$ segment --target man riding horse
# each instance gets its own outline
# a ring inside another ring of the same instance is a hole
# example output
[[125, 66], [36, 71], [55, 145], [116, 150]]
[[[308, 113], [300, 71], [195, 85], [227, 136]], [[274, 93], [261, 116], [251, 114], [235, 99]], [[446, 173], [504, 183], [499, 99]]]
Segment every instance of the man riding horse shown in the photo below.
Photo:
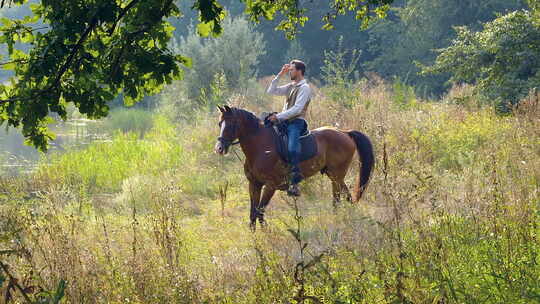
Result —
[[[268, 119], [275, 124], [280, 123], [285, 124], [288, 138], [288, 156], [290, 175], [290, 185], [287, 194], [294, 196], [299, 196], [300, 192], [297, 184], [303, 179], [298, 165], [299, 163], [300, 145], [299, 140], [300, 136], [307, 128], [307, 124], [304, 118], [311, 99], [311, 89], [304, 77], [306, 66], [301, 60], [294, 60], [287, 64], [283, 65], [282, 69], [272, 81], [267, 90], [269, 94], [277, 95], [286, 97], [282, 112], [271, 115]], [[288, 72], [292, 82], [282, 86], [278, 86], [279, 78]]]
[[[334, 206], [339, 203], [343, 194], [349, 202], [357, 202], [362, 196], [370, 178], [374, 164], [374, 156], [372, 144], [367, 135], [355, 130], [342, 130], [332, 127], [320, 127], [311, 131], [308, 136], [299, 137], [302, 132], [307, 129], [304, 118], [311, 96], [311, 89], [304, 79], [305, 66], [302, 62], [295, 60], [283, 67], [268, 89], [269, 93], [287, 96], [283, 112], [269, 116], [265, 122], [247, 110], [227, 105], [217, 106], [220, 112], [218, 125], [220, 129], [214, 151], [224, 156], [232, 145], [239, 144], [245, 156], [244, 173], [248, 181], [250, 204], [249, 215], [251, 228], [255, 229], [257, 219], [261, 224], [265, 224], [264, 213], [276, 190], [286, 190], [295, 196], [299, 194], [297, 184], [301, 180], [322, 172], [331, 180]], [[354, 185], [354, 198], [351, 194], [344, 180], [352, 162], [355, 152], [357, 152], [360, 162], [357, 182]], [[281, 137], [267, 121], [285, 123], [288, 136], [288, 155], [282, 148]], [[292, 82], [284, 86], [277, 86], [278, 78], [289, 71]], [[284, 160], [293, 164], [287, 168]], [[292, 181], [289, 175], [292, 171]]]

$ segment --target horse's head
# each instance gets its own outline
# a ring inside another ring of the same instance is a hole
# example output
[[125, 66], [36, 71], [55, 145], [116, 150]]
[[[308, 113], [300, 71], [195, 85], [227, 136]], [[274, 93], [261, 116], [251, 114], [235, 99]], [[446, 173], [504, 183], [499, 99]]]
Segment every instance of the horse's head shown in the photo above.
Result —
[[218, 106], [220, 113], [221, 113], [219, 123], [220, 130], [220, 134], [217, 140], [215, 147], [215, 152], [221, 155], [227, 154], [229, 148], [233, 143], [239, 136], [239, 123], [237, 115], [235, 115], [235, 110], [226, 105], [222, 107]]

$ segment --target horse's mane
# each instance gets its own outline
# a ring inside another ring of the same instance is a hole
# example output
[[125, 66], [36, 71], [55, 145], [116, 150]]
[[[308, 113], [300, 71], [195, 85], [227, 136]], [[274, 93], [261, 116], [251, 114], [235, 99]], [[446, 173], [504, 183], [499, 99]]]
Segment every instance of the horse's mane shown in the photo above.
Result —
[[246, 125], [247, 128], [255, 130], [259, 129], [262, 125], [261, 119], [260, 119], [255, 115], [251, 112], [246, 110], [234, 107], [231, 108], [231, 109], [234, 115], [245, 121]]

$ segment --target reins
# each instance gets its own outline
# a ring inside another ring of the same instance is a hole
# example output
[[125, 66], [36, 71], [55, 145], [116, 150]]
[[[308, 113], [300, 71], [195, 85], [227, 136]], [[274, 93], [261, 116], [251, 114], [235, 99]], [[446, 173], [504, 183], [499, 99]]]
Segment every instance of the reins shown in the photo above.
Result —
[[234, 142], [233, 140], [227, 139], [221, 136], [216, 139], [228, 147], [228, 146], [232, 146], [236, 145], [240, 143], [240, 141], [238, 140]]

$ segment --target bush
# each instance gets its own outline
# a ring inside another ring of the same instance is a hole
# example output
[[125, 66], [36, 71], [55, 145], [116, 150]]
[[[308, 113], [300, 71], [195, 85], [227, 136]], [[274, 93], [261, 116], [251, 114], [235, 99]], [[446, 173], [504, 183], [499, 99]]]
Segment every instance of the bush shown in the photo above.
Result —
[[419, 74], [422, 70], [416, 63], [431, 65], [435, 60], [437, 54], [433, 51], [449, 46], [456, 35], [453, 27], [465, 25], [476, 30], [480, 24], [494, 19], [499, 14], [525, 7], [523, 1], [519, 0], [448, 1], [444, 0], [409, 0], [405, 1], [394, 1], [395, 5], [389, 12], [389, 17], [376, 22], [369, 30], [369, 46], [361, 49], [368, 50], [364, 67], [368, 70], [380, 75], [388, 81], [397, 76], [403, 79], [408, 83], [414, 85], [417, 94], [424, 97], [441, 95], [447, 88], [446, 82], [450, 75], [444, 71], [438, 76], [431, 75], [427, 76]]
[[133, 108], [121, 108], [112, 111], [103, 123], [103, 129], [100, 131], [107, 131], [111, 133], [118, 131], [125, 133], [131, 132], [137, 134], [141, 137], [152, 128], [154, 118], [152, 113], [145, 110]]
[[515, 11], [485, 24], [483, 30], [475, 33], [466, 27], [457, 28], [458, 36], [449, 47], [442, 50], [433, 66], [424, 68], [424, 74], [438, 74], [450, 72], [452, 76], [451, 81], [455, 83], [465, 82], [475, 84], [480, 93], [491, 99], [499, 112], [509, 112], [517, 102], [528, 95], [530, 89], [537, 86], [540, 80], [540, 27], [535, 23], [535, 19], [528, 11]]
[[417, 100], [415, 92], [412, 86], [408, 85], [398, 78], [393, 81], [393, 90], [394, 96], [393, 101], [395, 105], [402, 109], [408, 109], [415, 106], [417, 104]]
[[470, 110], [478, 110], [481, 105], [481, 96], [475, 93], [475, 87], [467, 84], [460, 84], [458, 85], [454, 85], [448, 92], [441, 100], [443, 102], [447, 104], [453, 104], [461, 106]]
[[488, 149], [499, 143], [504, 137], [501, 135], [510, 129], [510, 125], [505, 120], [498, 118], [490, 111], [484, 110], [478, 112], [474, 112], [467, 114], [461, 119], [456, 121], [456, 119], [447, 115], [437, 117], [433, 125], [428, 126], [424, 129], [417, 129], [413, 131], [413, 137], [418, 139], [423, 146], [431, 155], [434, 162], [442, 169], [457, 169], [459, 170], [472, 164], [472, 162], [482, 158], [482, 148]]
[[186, 92], [186, 85], [182, 83], [167, 87], [160, 97], [160, 102], [159, 113], [167, 117], [172, 121], [177, 122], [181, 121], [186, 122], [190, 122], [202, 113], [215, 110], [215, 106], [226, 103], [232, 105], [242, 107], [248, 104], [255, 105], [263, 107], [267, 105], [268, 96], [265, 88], [253, 78], [249, 79], [242, 84], [242, 88], [231, 89], [227, 85], [225, 77], [223, 73], [216, 73], [209, 89], [202, 89], [198, 98], [188, 98]]
[[[91, 193], [100, 192], [112, 193], [121, 190], [125, 180], [133, 176], [144, 176], [148, 177], [159, 176], [169, 171], [176, 171], [175, 181], [180, 184], [185, 192], [194, 195], [211, 195], [216, 181], [212, 178], [218, 174], [213, 171], [216, 167], [211, 167], [205, 175], [196, 163], [213, 156], [212, 147], [215, 137], [212, 127], [217, 129], [215, 120], [193, 119], [200, 124], [208, 124], [206, 128], [197, 129], [187, 128], [181, 134], [166, 118], [158, 116], [154, 121], [153, 127], [141, 138], [136, 133], [118, 133], [109, 141], [97, 141], [90, 144], [82, 150], [73, 150], [60, 155], [53, 155], [49, 163], [45, 163], [38, 167], [37, 175], [44, 183], [63, 184], [85, 188]], [[200, 174], [192, 175], [194, 170], [199, 170]]]
[[[64, 154], [53, 156], [50, 164], [39, 166], [38, 171], [38, 176], [58, 182], [74, 185], [81, 184], [85, 188], [107, 192], [113, 192], [119, 190], [124, 179], [137, 173], [142, 174], [154, 174], [166, 168], [170, 168], [181, 161], [184, 155], [182, 147], [171, 143], [161, 137], [156, 137], [151, 131], [143, 139], [139, 139], [139, 134], [128, 132], [115, 135], [112, 141], [106, 141], [94, 142], [84, 149], [79, 151], [70, 151]], [[161, 128], [160, 134], [174, 134], [173, 127], [161, 121], [155, 128]]]
[[216, 38], [209, 40], [202, 38], [191, 29], [188, 36], [177, 41], [173, 47], [181, 54], [191, 57], [193, 61], [193, 65], [191, 69], [186, 70], [184, 80], [176, 81], [164, 89], [159, 98], [159, 111], [173, 121], [188, 121], [194, 118], [199, 110], [205, 111], [213, 110], [216, 105], [225, 103], [231, 98], [236, 99], [238, 94], [248, 97], [257, 103], [261, 103], [262, 90], [254, 80], [257, 74], [257, 67], [260, 57], [265, 54], [265, 46], [262, 34], [254, 31], [247, 21], [239, 17], [237, 18], [227, 18], [224, 23], [224, 31], [222, 35]]
[[327, 84], [327, 88], [324, 92], [333, 100], [339, 102], [343, 105], [350, 108], [358, 97], [358, 93], [354, 86], [355, 80], [359, 80], [358, 72], [356, 69], [361, 53], [359, 50], [354, 49], [349, 51], [344, 49], [343, 44], [343, 36], [341, 36], [338, 41], [337, 50], [324, 51], [324, 61], [325, 65], [321, 68], [323, 81]]
[[208, 40], [202, 38], [193, 31], [185, 38], [181, 38], [176, 47], [178, 52], [193, 59], [193, 65], [191, 69], [187, 70], [184, 79], [185, 87], [188, 93], [187, 97], [193, 99], [199, 97], [201, 90], [205, 90], [206, 94], [210, 92], [210, 86], [216, 78], [216, 74], [223, 74], [224, 82], [235, 88], [245, 88], [247, 81], [257, 75], [257, 65], [261, 56], [265, 54], [265, 45], [262, 34], [255, 31], [245, 19], [239, 17], [235, 18], [227, 18], [223, 24], [224, 30], [223, 34], [214, 39]]

